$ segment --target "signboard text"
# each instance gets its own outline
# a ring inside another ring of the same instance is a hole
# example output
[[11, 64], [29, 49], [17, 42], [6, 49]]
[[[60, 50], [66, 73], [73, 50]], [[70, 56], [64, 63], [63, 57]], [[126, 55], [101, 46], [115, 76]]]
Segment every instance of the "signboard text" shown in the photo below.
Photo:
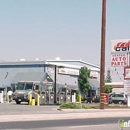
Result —
[[111, 54], [111, 66], [126, 66], [127, 64], [127, 54]]

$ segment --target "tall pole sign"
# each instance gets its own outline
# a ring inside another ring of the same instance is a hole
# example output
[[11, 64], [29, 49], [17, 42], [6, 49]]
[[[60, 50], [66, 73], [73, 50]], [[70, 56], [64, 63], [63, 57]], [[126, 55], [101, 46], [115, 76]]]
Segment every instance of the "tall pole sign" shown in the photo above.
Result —
[[104, 109], [104, 91], [105, 79], [104, 75], [105, 77], [105, 43], [106, 29], [106, 0], [102, 0], [102, 21], [101, 36], [101, 57], [100, 61], [101, 59], [100, 63], [101, 67], [100, 65], [100, 109]]
[[130, 108], [130, 66], [126, 66], [128, 67], [124, 67], [124, 94], [127, 95], [127, 106], [129, 106]]
[[130, 106], [130, 39], [122, 39], [118, 40], [112, 40], [111, 43], [112, 43], [111, 46], [112, 44], [111, 49], [111, 66], [114, 67], [120, 67], [124, 68], [124, 94], [127, 95], [127, 106]]

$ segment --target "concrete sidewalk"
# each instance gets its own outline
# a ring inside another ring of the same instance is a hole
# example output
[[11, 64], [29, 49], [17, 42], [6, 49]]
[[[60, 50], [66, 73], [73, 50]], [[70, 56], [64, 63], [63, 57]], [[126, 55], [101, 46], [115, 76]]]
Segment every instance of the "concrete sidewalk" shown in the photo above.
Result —
[[21, 114], [17, 115], [0, 115], [0, 122], [5, 122], [22, 121], [30, 121], [47, 120], [57, 120], [62, 119], [60, 120], [65, 119], [75, 119], [92, 118], [98, 118], [115, 117], [123, 118], [126, 117], [130, 117], [130, 111], [129, 109], [125, 109], [124, 111], [124, 109], [120, 110], [119, 109], [105, 110], [93, 110], [89, 109], [91, 110], [86, 110], [86, 111], [84, 110], [81, 114], [81, 110], [78, 114], [78, 112], [67, 113], [55, 114], [29, 114], [19, 115]]

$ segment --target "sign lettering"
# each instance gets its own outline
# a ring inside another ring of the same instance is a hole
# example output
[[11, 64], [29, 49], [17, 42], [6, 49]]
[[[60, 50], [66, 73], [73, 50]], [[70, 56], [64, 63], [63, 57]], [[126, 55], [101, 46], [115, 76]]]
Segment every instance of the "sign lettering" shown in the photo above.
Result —
[[111, 66], [120, 66], [118, 67], [123, 66], [127, 66], [127, 54], [111, 54]]
[[58, 73], [62, 74], [73, 75], [79, 75], [79, 70], [72, 69], [64, 68], [59, 68], [59, 69]]
[[117, 40], [112, 40], [111, 43], [111, 52], [130, 52], [130, 39], [121, 39]]
[[128, 47], [116, 47], [116, 51], [129, 51], [130, 49], [129, 45]]

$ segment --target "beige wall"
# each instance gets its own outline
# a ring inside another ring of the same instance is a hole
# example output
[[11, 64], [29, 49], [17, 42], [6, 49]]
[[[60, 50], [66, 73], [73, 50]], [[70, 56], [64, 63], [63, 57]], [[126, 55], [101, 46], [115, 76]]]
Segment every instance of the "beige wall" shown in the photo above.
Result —
[[114, 88], [124, 88], [124, 85], [110, 85]]
[[122, 88], [113, 88], [112, 92], [119, 93], [125, 92], [124, 91], [124, 89]]

